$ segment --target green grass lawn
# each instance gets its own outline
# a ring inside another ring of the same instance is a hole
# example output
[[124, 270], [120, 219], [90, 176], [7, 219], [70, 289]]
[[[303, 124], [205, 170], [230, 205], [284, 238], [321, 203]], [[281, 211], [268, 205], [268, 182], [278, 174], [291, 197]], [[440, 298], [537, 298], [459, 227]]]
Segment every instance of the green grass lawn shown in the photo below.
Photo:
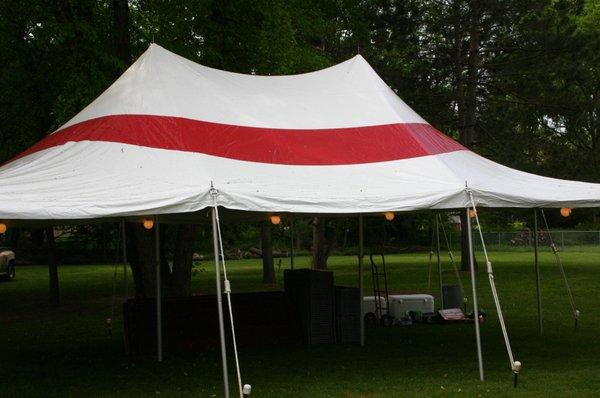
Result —
[[[545, 334], [541, 338], [537, 332], [535, 285], [531, 252], [492, 252], [496, 279], [516, 358], [524, 363], [518, 389], [512, 388], [512, 378], [486, 275], [481, 271], [478, 277], [480, 306], [488, 312], [488, 320], [482, 327], [483, 352], [487, 380], [482, 383], [478, 379], [473, 325], [417, 325], [409, 327], [367, 328], [367, 346], [343, 345], [297, 348], [270, 346], [241, 350], [241, 364], [244, 381], [253, 385], [253, 397], [416, 397], [439, 396], [493, 397], [506, 396], [542, 397], [551, 396], [598, 396], [600, 392], [600, 298], [597, 292], [600, 281], [600, 251], [585, 250], [561, 253], [581, 316], [580, 328], [575, 331], [565, 290], [551, 253], [541, 254]], [[107, 331], [104, 320], [110, 316], [113, 266], [60, 266], [61, 307], [55, 309], [47, 304], [47, 268], [40, 266], [18, 267], [16, 281], [0, 284], [0, 376], [0, 397], [53, 396], [93, 397], [118, 396], [218, 397], [222, 395], [219, 351], [165, 357], [163, 364], [150, 357], [130, 358], [124, 355], [121, 317], [118, 304], [112, 336]], [[422, 253], [388, 256], [390, 289], [395, 292], [430, 292], [437, 296], [437, 280], [433, 278], [431, 290], [427, 287], [428, 255]], [[254, 259], [228, 262], [233, 291], [275, 290], [278, 286], [262, 286], [260, 263]], [[357, 285], [356, 257], [332, 257], [329, 263], [338, 285]], [[213, 292], [212, 263], [206, 262], [193, 275], [193, 291], [199, 293]], [[456, 282], [450, 265], [446, 262], [444, 276], [449, 283]], [[370, 286], [370, 275], [366, 267], [365, 288]], [[298, 258], [299, 265], [308, 265], [309, 258]], [[118, 291], [122, 291], [122, 276], [119, 268]], [[470, 293], [468, 274], [462, 278]], [[289, 266], [288, 259], [283, 259], [282, 269]]]

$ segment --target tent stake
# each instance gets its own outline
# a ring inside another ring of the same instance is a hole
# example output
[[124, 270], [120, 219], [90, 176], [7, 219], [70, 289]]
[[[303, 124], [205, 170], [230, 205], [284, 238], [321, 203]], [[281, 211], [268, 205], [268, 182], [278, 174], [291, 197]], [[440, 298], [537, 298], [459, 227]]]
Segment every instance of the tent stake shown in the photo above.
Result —
[[538, 226], [537, 209], [534, 209], [534, 265], [536, 277], [536, 290], [537, 306], [538, 324], [539, 334], [542, 335], [543, 333], [542, 304], [541, 303], [541, 285], [539, 263], [539, 247]]
[[466, 211], [468, 243], [469, 253], [469, 262], [471, 275], [473, 302], [474, 319], [476, 338], [477, 351], [479, 371], [480, 380], [484, 382], [484, 374], [482, 354], [480, 331], [479, 318], [478, 303], [477, 298], [476, 277], [474, 263], [474, 249], [473, 244], [471, 220], [469, 212], [469, 207]]
[[363, 216], [362, 213], [358, 218], [359, 238], [358, 268], [359, 289], [360, 303], [360, 345], [364, 347], [365, 341], [365, 336], [364, 313], [363, 307], [364, 293], [363, 268], [364, 246]]
[[155, 244], [156, 278], [156, 307], [157, 321], [156, 325], [157, 331], [157, 356], [158, 362], [162, 362], [163, 357], [162, 332], [162, 300], [161, 296], [160, 257], [160, 233], [159, 228], [158, 217], [155, 217]]
[[435, 217], [435, 222], [436, 244], [436, 250], [437, 260], [438, 274], [440, 294], [440, 300], [441, 308], [444, 309], [443, 286], [442, 272], [441, 259], [440, 238], [439, 229], [440, 217], [436, 212]]
[[219, 326], [220, 340], [222, 363], [224, 390], [224, 398], [230, 398], [229, 390], [228, 371], [226, 353], [226, 347], [224, 327], [223, 307], [222, 300], [220, 266], [219, 251], [218, 236], [216, 216], [216, 212], [213, 207], [212, 214], [213, 244], [214, 248], [215, 271], [216, 291]]

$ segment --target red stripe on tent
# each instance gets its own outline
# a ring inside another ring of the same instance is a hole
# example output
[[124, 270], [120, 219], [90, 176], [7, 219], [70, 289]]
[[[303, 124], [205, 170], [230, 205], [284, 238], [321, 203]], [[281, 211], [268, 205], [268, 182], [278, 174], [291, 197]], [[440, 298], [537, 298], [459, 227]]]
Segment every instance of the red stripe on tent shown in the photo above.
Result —
[[113, 142], [147, 147], [200, 153], [239, 160], [286, 165], [336, 165], [369, 163], [396, 160], [463, 150], [463, 146], [427, 124], [411, 123], [349, 128], [321, 129], [273, 129], [228, 125], [167, 116], [137, 115], [115, 115], [96, 118], [67, 127], [50, 135], [18, 156], [18, 158], [49, 148], [62, 145], [68, 142], [93, 141]]

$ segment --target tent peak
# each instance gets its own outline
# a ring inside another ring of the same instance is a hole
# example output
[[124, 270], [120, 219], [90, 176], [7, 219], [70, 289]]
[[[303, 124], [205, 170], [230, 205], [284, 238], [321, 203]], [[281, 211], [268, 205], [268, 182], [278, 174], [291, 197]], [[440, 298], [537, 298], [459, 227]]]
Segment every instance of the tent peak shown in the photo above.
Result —
[[146, 51], [100, 96], [57, 131], [85, 121], [113, 115], [137, 115], [170, 116], [205, 122], [237, 126], [297, 130], [348, 128], [406, 123], [427, 124], [425, 120], [418, 115], [393, 92], [360, 54], [340, 63], [321, 70], [293, 75], [268, 76], [237, 73], [209, 67], [180, 56], [155, 43], [150, 43]]
[[173, 53], [161, 46], [153, 42], [151, 42], [148, 46], [146, 50], [142, 53], [142, 56], [148, 53], [155, 52], [164, 52], [173, 54]]
[[376, 73], [362, 55], [358, 54], [350, 58], [327, 67], [306, 72], [285, 74], [261, 74], [236, 72], [207, 66], [201, 63], [190, 60], [175, 53], [156, 43], [150, 43], [147, 49], [137, 60], [141, 60], [153, 55], [169, 57], [187, 64], [193, 67], [207, 70], [211, 70], [218, 73], [230, 74], [259, 79], [263, 78], [267, 78], [271, 79], [308, 76], [325, 72], [334, 72], [337, 70], [342, 70], [356, 64], [364, 65], [369, 73]]

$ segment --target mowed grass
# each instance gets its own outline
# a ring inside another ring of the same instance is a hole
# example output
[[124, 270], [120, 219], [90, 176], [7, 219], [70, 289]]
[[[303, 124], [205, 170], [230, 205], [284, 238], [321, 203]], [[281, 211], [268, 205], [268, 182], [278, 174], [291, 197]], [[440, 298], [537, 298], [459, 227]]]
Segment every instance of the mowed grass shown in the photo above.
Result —
[[[488, 314], [487, 322], [481, 326], [486, 382], [479, 382], [478, 376], [473, 325], [416, 325], [409, 327], [367, 328], [367, 346], [339, 345], [298, 348], [280, 347], [265, 342], [264, 346], [240, 350], [243, 382], [253, 384], [253, 397], [430, 397], [447, 396], [486, 397], [544, 397], [548, 396], [591, 397], [600, 395], [600, 298], [597, 292], [600, 284], [600, 250], [579, 249], [561, 253], [581, 317], [579, 329], [575, 331], [570, 307], [559, 271], [550, 252], [541, 253], [541, 263], [544, 315], [544, 336], [538, 336], [532, 252], [491, 252], [496, 279], [516, 359], [523, 363], [518, 389], [512, 387], [512, 376], [485, 272], [482, 266], [477, 278], [480, 305]], [[16, 281], [0, 284], [0, 397], [104, 397], [108, 396], [157, 397], [222, 397], [221, 371], [218, 350], [169, 356], [160, 364], [151, 357], [128, 357], [124, 354], [120, 302], [123, 286], [122, 271], [119, 267], [113, 331], [110, 335], [104, 322], [111, 312], [113, 265], [59, 267], [62, 305], [56, 309], [47, 304], [47, 268], [42, 266], [18, 267]], [[435, 268], [432, 274], [432, 287], [428, 288], [428, 254], [388, 255], [390, 290], [394, 292], [429, 292], [437, 296], [438, 289]], [[263, 286], [259, 259], [227, 262], [234, 292], [278, 289], [282, 286]], [[357, 257], [332, 257], [329, 262], [337, 285], [357, 285]], [[193, 275], [193, 292], [210, 294], [215, 289], [212, 263], [208, 260]], [[447, 283], [457, 282], [451, 267], [446, 260], [444, 276]], [[365, 266], [365, 288], [368, 295], [371, 286], [370, 268]], [[462, 278], [470, 300], [470, 277], [463, 273]], [[284, 258], [277, 278], [281, 283], [283, 269], [289, 267], [289, 260]], [[298, 258], [297, 266], [307, 266], [310, 258]], [[230, 365], [230, 380], [235, 394], [234, 372]]]

